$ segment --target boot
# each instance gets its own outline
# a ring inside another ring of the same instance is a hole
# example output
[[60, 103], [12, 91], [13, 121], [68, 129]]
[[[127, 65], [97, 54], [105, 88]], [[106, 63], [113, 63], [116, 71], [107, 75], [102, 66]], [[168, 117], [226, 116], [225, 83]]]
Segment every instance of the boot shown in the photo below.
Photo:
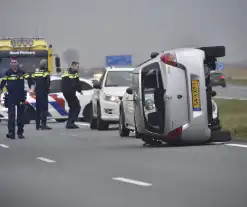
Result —
[[42, 125], [40, 128], [42, 129], [40, 130], [51, 130], [52, 128], [46, 125]]
[[19, 134], [18, 137], [20, 139], [25, 139], [25, 136], [23, 134]]
[[15, 139], [15, 135], [11, 133], [7, 133], [9, 134], [6, 134], [6, 138], [11, 139]]

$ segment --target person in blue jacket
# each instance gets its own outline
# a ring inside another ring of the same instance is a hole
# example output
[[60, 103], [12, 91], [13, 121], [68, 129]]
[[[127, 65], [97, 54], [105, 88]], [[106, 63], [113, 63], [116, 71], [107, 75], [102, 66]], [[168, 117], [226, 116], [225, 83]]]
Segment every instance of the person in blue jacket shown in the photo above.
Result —
[[32, 79], [35, 84], [36, 104], [36, 130], [48, 130], [52, 129], [51, 127], [47, 126], [48, 104], [48, 97], [50, 86], [50, 75], [48, 69], [48, 63], [46, 59], [42, 59], [40, 62], [40, 66], [38, 70], [32, 75]]
[[7, 93], [5, 96], [5, 105], [8, 109], [8, 133], [5, 138], [14, 139], [15, 139], [15, 114], [16, 110], [15, 109], [17, 105], [17, 128], [18, 126], [17, 134], [19, 139], [23, 139], [25, 138], [23, 134], [24, 132], [24, 115], [25, 103], [27, 92], [24, 85], [25, 81], [24, 80], [28, 80], [29, 84], [30, 86], [31, 84], [31, 91], [33, 90], [34, 86], [31, 79], [30, 75], [26, 73], [18, 67], [18, 62], [16, 57], [12, 57], [10, 62], [11, 66], [12, 67], [5, 72], [0, 85], [0, 98], [4, 87], [5, 85], [7, 89]]

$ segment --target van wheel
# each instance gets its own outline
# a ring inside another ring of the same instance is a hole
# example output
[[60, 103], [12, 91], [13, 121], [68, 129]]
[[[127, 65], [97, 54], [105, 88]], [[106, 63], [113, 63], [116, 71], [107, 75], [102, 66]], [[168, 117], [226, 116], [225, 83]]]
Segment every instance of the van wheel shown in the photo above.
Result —
[[97, 119], [93, 117], [93, 110], [91, 107], [90, 120], [90, 129], [97, 129]]
[[130, 129], [129, 131], [125, 126], [125, 119], [123, 111], [120, 109], [120, 113], [119, 124], [119, 133], [120, 137], [128, 137], [130, 133]]
[[98, 103], [97, 110], [97, 128], [99, 131], [108, 130], [109, 126], [109, 124], [101, 119], [101, 113], [100, 106]]
[[137, 131], [136, 124], [135, 127], [135, 138], [138, 139], [142, 138], [142, 135]]
[[88, 106], [87, 104], [83, 111], [83, 120], [87, 122], [90, 122], [91, 118], [92, 104], [88, 104]]
[[157, 140], [149, 136], [143, 136], [142, 139], [145, 144], [143, 145], [153, 146], [157, 146], [163, 144], [162, 141]]
[[35, 120], [35, 113], [36, 115], [35, 111], [30, 105], [26, 104], [25, 106], [24, 113], [25, 114], [24, 119], [24, 124], [30, 124], [31, 120]]

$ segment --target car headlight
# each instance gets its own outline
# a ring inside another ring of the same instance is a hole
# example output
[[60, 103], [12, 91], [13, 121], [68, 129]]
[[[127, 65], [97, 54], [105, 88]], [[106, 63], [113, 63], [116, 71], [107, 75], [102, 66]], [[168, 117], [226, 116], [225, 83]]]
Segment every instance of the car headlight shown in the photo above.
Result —
[[120, 98], [119, 100], [118, 96], [104, 94], [104, 100], [106, 101], [118, 103], [120, 102]]

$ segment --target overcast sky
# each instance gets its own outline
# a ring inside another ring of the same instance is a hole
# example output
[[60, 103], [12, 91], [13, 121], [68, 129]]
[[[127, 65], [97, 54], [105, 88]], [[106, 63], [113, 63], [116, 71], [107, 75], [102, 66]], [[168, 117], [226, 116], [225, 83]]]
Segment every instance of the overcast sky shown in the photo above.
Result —
[[133, 57], [134, 64], [149, 58], [150, 52], [171, 49], [178, 47], [216, 45], [226, 45], [227, 53], [226, 61], [231, 62], [243, 61], [247, 60], [247, 19], [247, 0], [153, 0], [45, 0], [0, 0], [0, 36], [32, 36], [38, 34], [46, 38], [53, 46], [55, 51], [61, 55], [67, 49], [71, 47], [79, 51], [81, 64], [86, 67], [97, 66], [101, 66], [105, 64], [105, 56], [110, 55], [131, 54]]

